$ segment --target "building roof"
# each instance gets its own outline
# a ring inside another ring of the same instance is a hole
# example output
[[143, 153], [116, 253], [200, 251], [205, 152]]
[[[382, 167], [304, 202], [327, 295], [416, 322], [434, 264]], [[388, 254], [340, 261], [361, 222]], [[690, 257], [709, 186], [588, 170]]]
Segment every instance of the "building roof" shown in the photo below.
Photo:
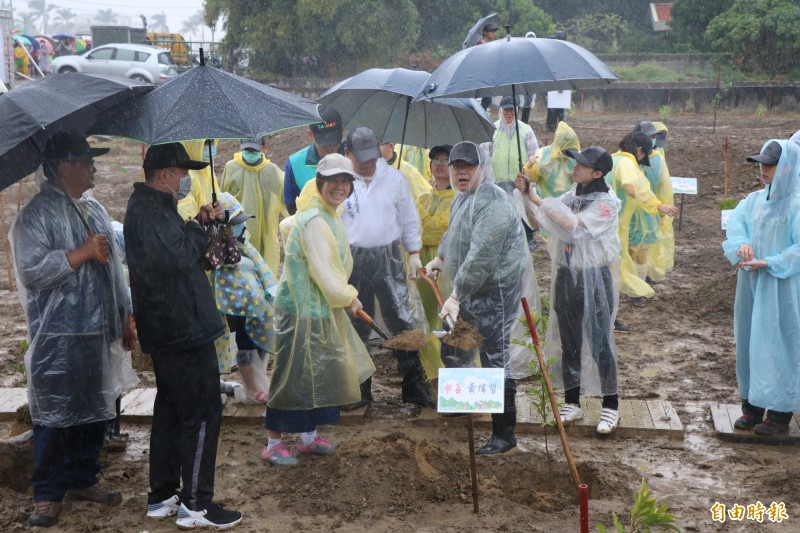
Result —
[[674, 3], [650, 3], [650, 16], [652, 25], [654, 31], [667, 31], [671, 29], [667, 24], [667, 22], [671, 21], [671, 8]]

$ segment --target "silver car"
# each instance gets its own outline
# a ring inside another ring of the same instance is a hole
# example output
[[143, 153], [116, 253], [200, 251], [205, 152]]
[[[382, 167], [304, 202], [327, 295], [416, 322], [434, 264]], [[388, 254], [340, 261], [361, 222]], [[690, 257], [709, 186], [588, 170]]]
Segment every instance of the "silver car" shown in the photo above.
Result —
[[169, 50], [152, 46], [124, 43], [99, 46], [82, 55], [73, 55], [56, 57], [51, 66], [53, 73], [64, 73], [77, 72], [107, 74], [130, 78], [154, 84], [163, 82], [177, 74], [177, 68], [172, 58]]

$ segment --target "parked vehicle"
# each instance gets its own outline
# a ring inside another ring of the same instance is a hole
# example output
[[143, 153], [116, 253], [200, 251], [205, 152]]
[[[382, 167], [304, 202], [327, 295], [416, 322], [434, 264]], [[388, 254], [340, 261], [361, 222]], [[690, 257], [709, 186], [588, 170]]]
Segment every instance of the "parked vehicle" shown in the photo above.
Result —
[[177, 74], [177, 68], [168, 50], [152, 46], [123, 43], [117, 43], [97, 47], [82, 55], [61, 56], [54, 60], [51, 68], [54, 73], [64, 73], [75, 72], [96, 73], [121, 76], [155, 84], [163, 82]]

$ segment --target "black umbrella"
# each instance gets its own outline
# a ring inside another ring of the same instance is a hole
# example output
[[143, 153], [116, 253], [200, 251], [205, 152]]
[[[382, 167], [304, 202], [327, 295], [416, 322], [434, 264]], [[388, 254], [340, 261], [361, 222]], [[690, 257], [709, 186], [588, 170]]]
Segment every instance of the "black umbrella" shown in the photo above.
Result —
[[[417, 100], [451, 97], [513, 96], [516, 102], [517, 94], [531, 94], [553, 90], [590, 88], [608, 85], [619, 80], [617, 76], [601, 61], [590, 52], [573, 43], [561, 40], [542, 38], [521, 38], [508, 36], [489, 43], [465, 49], [447, 58], [430, 76]], [[519, 134], [517, 130], [517, 141], [520, 146]]]
[[471, 28], [462, 44], [462, 50], [476, 45], [478, 41], [482, 38], [483, 30], [484, 26], [489, 23], [493, 23], [494, 28], [499, 26], [499, 18], [497, 13], [493, 13], [481, 19]]
[[151, 145], [188, 140], [218, 138], [226, 139], [259, 138], [273, 132], [321, 121], [315, 103], [287, 92], [235, 75], [205, 64], [201, 49], [201, 64], [167, 81], [148, 94], [136, 98], [122, 109], [115, 110], [93, 129], [93, 133], [122, 136]]
[[0, 191], [35, 171], [42, 163], [41, 153], [48, 139], [58, 131], [73, 131], [85, 134], [93, 125], [102, 112], [136, 95], [152, 90], [153, 86], [129, 79], [96, 74], [70, 73], [42, 78], [0, 96], [0, 116], [4, 122], [0, 132]]

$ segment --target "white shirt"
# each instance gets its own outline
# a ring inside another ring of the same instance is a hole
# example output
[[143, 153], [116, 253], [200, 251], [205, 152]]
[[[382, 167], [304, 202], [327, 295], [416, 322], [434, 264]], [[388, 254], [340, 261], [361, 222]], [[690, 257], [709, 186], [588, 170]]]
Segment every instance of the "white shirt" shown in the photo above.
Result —
[[379, 157], [374, 175], [368, 185], [362, 176], [356, 175], [353, 193], [343, 204], [342, 218], [351, 247], [372, 248], [387, 246], [400, 238], [407, 251], [419, 251], [422, 245], [420, 220], [410, 191], [402, 173], [387, 164], [383, 159]]

